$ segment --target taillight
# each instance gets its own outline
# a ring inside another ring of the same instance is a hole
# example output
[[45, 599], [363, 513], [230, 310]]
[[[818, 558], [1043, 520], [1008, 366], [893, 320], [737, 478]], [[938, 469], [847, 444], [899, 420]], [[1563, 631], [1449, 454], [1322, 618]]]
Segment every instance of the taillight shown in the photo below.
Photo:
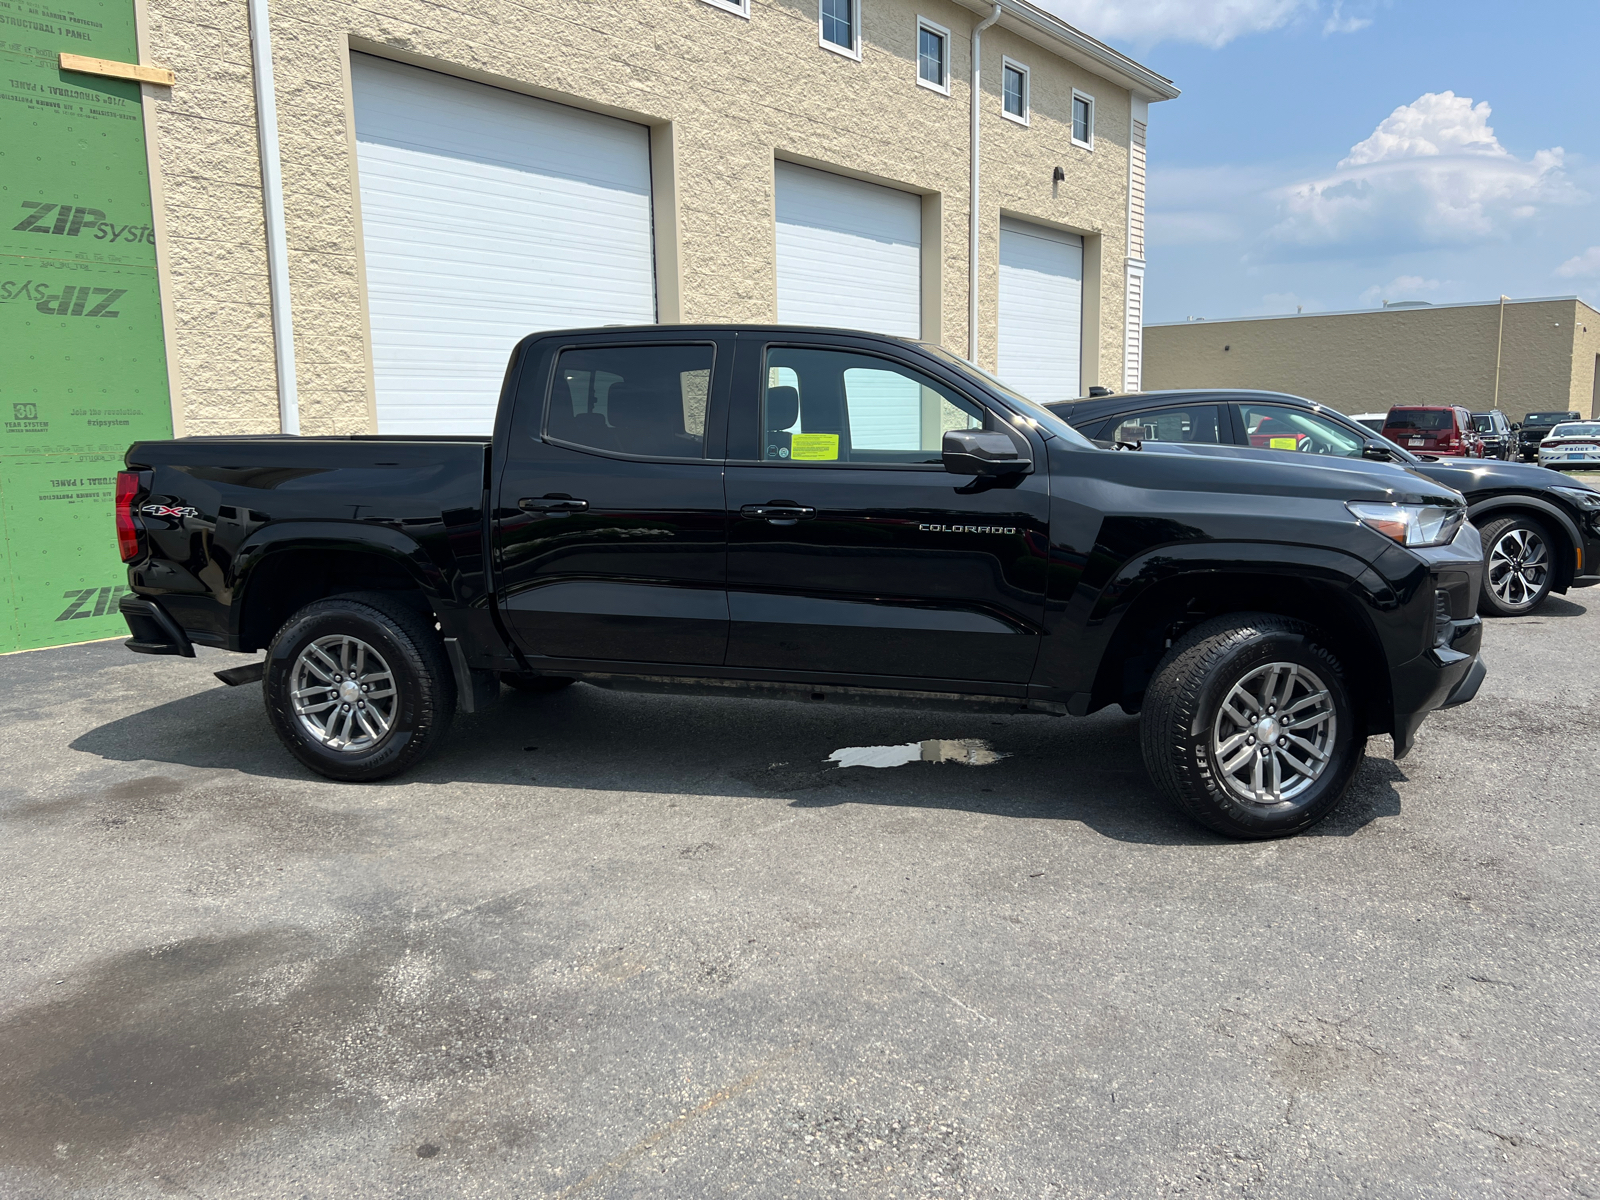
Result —
[[115, 504], [115, 520], [119, 552], [123, 561], [128, 562], [138, 557], [140, 551], [139, 540], [140, 530], [133, 511], [133, 503], [140, 489], [140, 472], [124, 470], [118, 472], [116, 479]]

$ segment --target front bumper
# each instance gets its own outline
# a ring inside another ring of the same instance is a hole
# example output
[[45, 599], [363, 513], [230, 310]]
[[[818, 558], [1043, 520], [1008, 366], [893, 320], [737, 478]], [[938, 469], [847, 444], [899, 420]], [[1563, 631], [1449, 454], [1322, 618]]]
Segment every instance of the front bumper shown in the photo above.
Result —
[[1440, 589], [1449, 593], [1452, 619], [1437, 641], [1414, 658], [1391, 669], [1391, 686], [1394, 703], [1393, 741], [1397, 760], [1409, 752], [1419, 727], [1431, 711], [1471, 701], [1487, 672], [1479, 655], [1483, 633], [1482, 621], [1475, 611], [1483, 574], [1482, 541], [1475, 528], [1467, 524], [1451, 545], [1414, 551], [1430, 567], [1430, 597]]

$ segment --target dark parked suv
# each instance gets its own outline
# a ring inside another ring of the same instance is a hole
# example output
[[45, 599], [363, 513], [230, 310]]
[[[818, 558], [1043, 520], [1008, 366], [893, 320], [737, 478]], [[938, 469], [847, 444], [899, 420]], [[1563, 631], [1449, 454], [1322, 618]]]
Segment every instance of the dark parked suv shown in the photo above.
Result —
[[1501, 460], [1509, 460], [1514, 456], [1516, 447], [1516, 433], [1504, 412], [1498, 409], [1472, 414], [1472, 425], [1483, 444], [1483, 457]]
[[[119, 538], [134, 594], [122, 602], [136, 652], [193, 654], [193, 643], [268, 656], [227, 674], [229, 683], [264, 677], [267, 713], [288, 750], [310, 769], [347, 781], [383, 778], [408, 768], [437, 744], [458, 705], [473, 711], [510, 685], [550, 694], [577, 680], [604, 687], [830, 703], [1083, 715], [1112, 704], [1140, 715], [1142, 755], [1158, 788], [1198, 819], [1235, 837], [1281, 836], [1308, 827], [1339, 802], [1372, 734], [1389, 734], [1403, 755], [1428, 711], [1471, 699], [1479, 684], [1481, 542], [1458, 493], [1390, 463], [1235, 453], [1232, 459], [1102, 450], [1054, 415], [936, 346], [849, 331], [775, 326], [653, 326], [550, 332], [515, 347], [492, 437], [256, 437], [183, 439], [132, 445], [116, 489]], [[715, 728], [684, 731], [714, 749]]]
[[1478, 610], [1486, 615], [1509, 616], [1531, 613], [1551, 593], [1600, 583], [1600, 491], [1542, 468], [1520, 464], [1419, 454], [1391, 443], [1344, 414], [1299, 397], [1277, 393], [1236, 391], [1164, 391], [1067, 401], [1049, 406], [1090, 438], [1135, 442], [1183, 442], [1198, 453], [1211, 453], [1207, 446], [1250, 447], [1264, 455], [1285, 452], [1301, 455], [1307, 464], [1332, 458], [1392, 461], [1466, 496], [1471, 518], [1483, 533], [1485, 568]]

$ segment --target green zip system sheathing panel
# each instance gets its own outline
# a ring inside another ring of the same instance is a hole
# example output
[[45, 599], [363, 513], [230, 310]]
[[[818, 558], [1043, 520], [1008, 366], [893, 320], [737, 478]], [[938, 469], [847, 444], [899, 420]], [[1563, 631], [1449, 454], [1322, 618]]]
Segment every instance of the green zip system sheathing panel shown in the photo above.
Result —
[[123, 62], [138, 62], [134, 10], [129, 0], [0, 0], [0, 291], [0, 652], [110, 637], [126, 631], [115, 606], [127, 580], [116, 550], [113, 517], [114, 475], [130, 441], [172, 436], [142, 105], [137, 83], [59, 70], [60, 51]]

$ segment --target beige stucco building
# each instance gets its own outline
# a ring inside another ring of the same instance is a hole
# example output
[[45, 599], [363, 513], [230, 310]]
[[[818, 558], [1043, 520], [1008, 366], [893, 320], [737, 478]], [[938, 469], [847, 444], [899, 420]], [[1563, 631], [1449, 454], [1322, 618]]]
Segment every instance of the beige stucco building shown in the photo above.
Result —
[[1380, 310], [1149, 325], [1145, 332], [1145, 386], [1149, 388], [1234, 387], [1282, 391], [1307, 397], [1349, 413], [1385, 410], [1396, 404], [1460, 405], [1479, 412], [1498, 406], [1516, 421], [1531, 411], [1574, 410], [1586, 416], [1600, 415], [1600, 312], [1575, 297], [1389, 307]]
[[[1148, 103], [1177, 95], [1170, 82], [1022, 0], [487, 0], [467, 7], [428, 0], [144, 0], [144, 60], [174, 70], [174, 87], [145, 87], [157, 178], [158, 231], [175, 422], [179, 433], [404, 431], [450, 427], [452, 362], [473, 379], [480, 411], [489, 361], [503, 361], [517, 331], [618, 321], [775, 321], [870, 325], [881, 288], [886, 330], [934, 339], [989, 366], [1028, 351], [1041, 372], [1070, 350], [1079, 388], [1138, 384], [1143, 245], [1143, 152]], [[982, 35], [975, 341], [969, 338], [970, 49], [976, 25], [1000, 13]], [[273, 287], [275, 198], [279, 193], [286, 286]], [[831, 286], [857, 320], [817, 321]]]

